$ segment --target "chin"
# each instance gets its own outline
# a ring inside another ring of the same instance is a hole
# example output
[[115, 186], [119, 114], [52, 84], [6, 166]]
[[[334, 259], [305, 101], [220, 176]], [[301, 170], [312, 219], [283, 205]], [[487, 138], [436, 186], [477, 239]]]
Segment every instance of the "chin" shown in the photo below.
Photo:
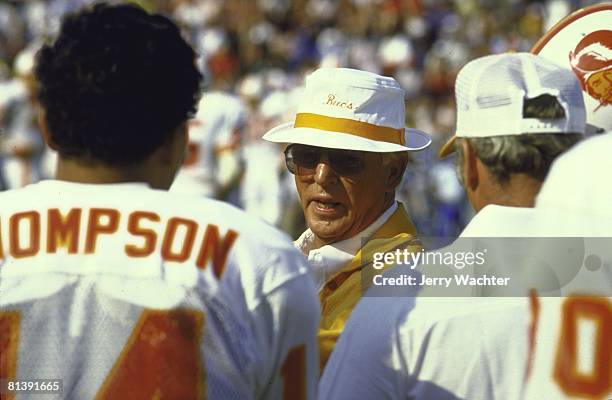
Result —
[[347, 239], [344, 231], [337, 230], [321, 229], [317, 229], [315, 225], [315, 229], [310, 228], [318, 239], [326, 244], [330, 244], [338, 242]]
[[323, 241], [330, 242], [334, 242], [339, 235], [331, 229], [329, 227], [321, 226], [323, 224], [319, 223], [308, 224], [309, 228], [314, 233], [316, 237]]

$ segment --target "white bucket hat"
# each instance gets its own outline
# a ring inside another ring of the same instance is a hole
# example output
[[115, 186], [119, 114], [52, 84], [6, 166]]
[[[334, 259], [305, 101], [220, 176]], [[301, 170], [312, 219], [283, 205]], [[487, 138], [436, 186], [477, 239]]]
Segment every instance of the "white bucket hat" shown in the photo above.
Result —
[[294, 121], [275, 127], [264, 135], [263, 140], [279, 143], [296, 143], [320, 147], [373, 152], [393, 152], [422, 150], [432, 142], [426, 133], [405, 127], [405, 113], [404, 92], [395, 79], [363, 71], [344, 68], [320, 68], [307, 77], [304, 92]]
[[[456, 134], [440, 149], [439, 155], [442, 159], [453, 152], [456, 137], [487, 137], [544, 133], [567, 134], [575, 133], [584, 134], [586, 123], [586, 113], [579, 82], [571, 71], [543, 57], [528, 53], [507, 53], [482, 57], [467, 63], [460, 71], [457, 77], [455, 87], [457, 114]], [[565, 117], [553, 120], [523, 117], [523, 108], [524, 100], [534, 98], [544, 94], [553, 95], [564, 109]]]

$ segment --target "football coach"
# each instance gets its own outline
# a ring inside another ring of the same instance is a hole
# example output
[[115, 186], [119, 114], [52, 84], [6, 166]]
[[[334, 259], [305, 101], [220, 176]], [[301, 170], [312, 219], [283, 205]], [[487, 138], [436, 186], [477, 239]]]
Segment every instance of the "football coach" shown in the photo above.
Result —
[[403, 205], [395, 200], [395, 191], [401, 181], [408, 162], [408, 152], [426, 148], [431, 141], [428, 135], [417, 130], [405, 128], [405, 111], [404, 92], [395, 79], [363, 71], [343, 68], [321, 68], [307, 77], [303, 96], [299, 105], [295, 120], [272, 129], [263, 138], [268, 141], [287, 144], [285, 158], [287, 168], [293, 174], [308, 228], [294, 243], [309, 260], [318, 284], [322, 313], [319, 335], [321, 367], [325, 364], [349, 316], [362, 294], [362, 272], [371, 262], [373, 253], [405, 249], [418, 252], [421, 248], [415, 228]]

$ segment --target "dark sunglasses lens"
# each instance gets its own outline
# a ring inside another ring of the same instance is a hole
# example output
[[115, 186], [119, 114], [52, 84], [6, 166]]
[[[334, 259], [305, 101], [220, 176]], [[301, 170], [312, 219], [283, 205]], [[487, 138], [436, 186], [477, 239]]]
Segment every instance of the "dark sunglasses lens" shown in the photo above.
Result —
[[315, 168], [321, 156], [321, 152], [313, 148], [303, 147], [297, 147], [294, 152], [294, 157], [295, 163], [299, 166], [307, 168]]
[[323, 153], [327, 153], [331, 168], [337, 173], [341, 175], [356, 175], [362, 172], [364, 167], [364, 161], [363, 154], [359, 152], [340, 150], [332, 150], [302, 145], [291, 145], [285, 150], [286, 164], [289, 171], [294, 174], [305, 175], [312, 174], [320, 161]]
[[298, 145], [292, 145], [286, 149], [285, 153], [286, 159], [286, 164], [289, 171], [294, 174], [296, 174], [300, 168], [300, 173], [309, 173], [305, 170], [314, 170], [318, 163], [321, 155], [320, 151], [315, 148]]
[[329, 156], [330, 158], [331, 167], [339, 174], [344, 175], [355, 175], [360, 173], [363, 169], [364, 163], [363, 158], [361, 155], [354, 152], [340, 151], [335, 152], [331, 152]]

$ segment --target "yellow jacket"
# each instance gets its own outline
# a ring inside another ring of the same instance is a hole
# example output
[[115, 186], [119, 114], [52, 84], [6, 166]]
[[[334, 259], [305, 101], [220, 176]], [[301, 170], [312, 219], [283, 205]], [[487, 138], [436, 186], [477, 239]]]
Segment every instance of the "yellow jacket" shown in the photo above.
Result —
[[[416, 230], [401, 202], [398, 208], [382, 226], [344, 267], [327, 282], [319, 294], [322, 309], [322, 313], [318, 335], [321, 367], [322, 371], [349, 316], [364, 292], [372, 281], [367, 277], [371, 276], [373, 252], [387, 252], [406, 248], [413, 252], [421, 251], [422, 247], [416, 236]], [[366, 267], [370, 267], [367, 274], [363, 272]]]

